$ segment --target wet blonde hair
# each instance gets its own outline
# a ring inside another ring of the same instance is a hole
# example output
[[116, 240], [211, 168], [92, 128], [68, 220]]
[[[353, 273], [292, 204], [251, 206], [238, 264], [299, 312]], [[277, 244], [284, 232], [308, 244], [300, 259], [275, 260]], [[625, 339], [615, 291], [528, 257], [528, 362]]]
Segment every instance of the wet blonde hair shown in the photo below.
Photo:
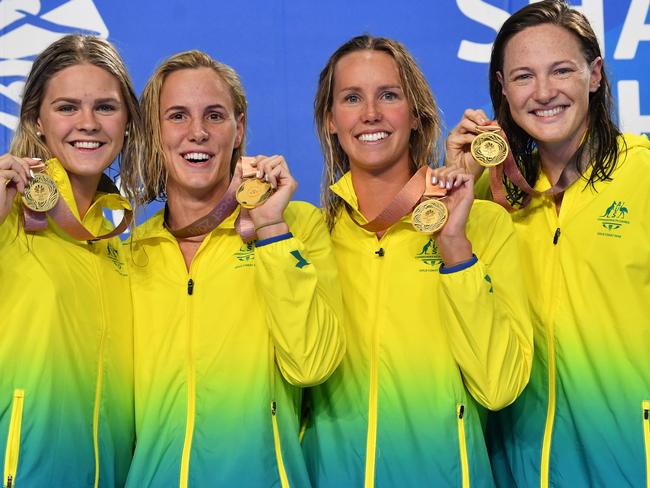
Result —
[[143, 149], [144, 131], [138, 101], [125, 65], [117, 51], [108, 41], [92, 36], [73, 34], [65, 36], [48, 46], [36, 59], [27, 78], [20, 113], [19, 124], [11, 144], [10, 153], [20, 157], [36, 157], [45, 160], [53, 157], [45, 141], [39, 136], [37, 123], [42, 102], [49, 80], [56, 74], [66, 68], [82, 64], [88, 64], [101, 68], [113, 76], [119, 82], [121, 95], [126, 106], [128, 117], [126, 128], [128, 132], [118, 159], [118, 163], [124, 173], [137, 165]]
[[330, 188], [331, 185], [350, 169], [349, 159], [340, 144], [336, 134], [331, 134], [328, 127], [328, 121], [332, 108], [336, 66], [339, 60], [350, 53], [365, 50], [370, 50], [384, 52], [393, 58], [397, 66], [407, 101], [417, 121], [417, 128], [412, 130], [409, 142], [410, 169], [412, 173], [422, 166], [437, 162], [439, 155], [439, 145], [441, 134], [439, 112], [434, 97], [426, 80], [416, 61], [401, 43], [387, 38], [362, 35], [353, 38], [341, 45], [331, 56], [320, 74], [317, 91], [314, 102], [314, 116], [318, 137], [324, 154], [325, 164], [322, 181], [321, 202], [329, 229], [333, 228], [337, 214], [343, 202]]
[[141, 164], [137, 170], [126, 175], [125, 182], [137, 195], [138, 202], [147, 203], [157, 199], [166, 199], [165, 186], [167, 175], [164, 163], [165, 159], [162, 138], [160, 119], [160, 95], [167, 76], [176, 71], [188, 69], [210, 68], [221, 78], [228, 88], [233, 104], [235, 118], [242, 118], [243, 132], [241, 142], [233, 151], [230, 164], [230, 174], [233, 174], [237, 162], [244, 153], [247, 118], [247, 100], [239, 77], [232, 67], [218, 62], [205, 53], [197, 50], [191, 50], [174, 55], [165, 60], [156, 70], [145, 86], [140, 101], [145, 125], [149, 138]]

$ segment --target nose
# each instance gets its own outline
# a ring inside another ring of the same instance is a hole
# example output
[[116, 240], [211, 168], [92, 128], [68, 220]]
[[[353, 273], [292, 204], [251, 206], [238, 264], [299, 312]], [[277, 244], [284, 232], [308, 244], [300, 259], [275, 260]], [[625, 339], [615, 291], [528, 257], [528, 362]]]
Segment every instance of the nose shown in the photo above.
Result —
[[80, 116], [78, 120], [77, 129], [88, 132], [94, 132], [100, 129], [100, 124], [96, 114], [93, 109], [89, 108], [82, 108], [80, 111]]
[[558, 91], [555, 85], [553, 80], [548, 77], [538, 77], [536, 81], [535, 90], [535, 97], [538, 102], [542, 104], [546, 104], [552, 101], [557, 95]]
[[371, 99], [365, 103], [363, 112], [362, 116], [365, 123], [374, 123], [380, 121], [382, 116], [380, 108], [376, 101]]
[[207, 140], [209, 136], [209, 134], [205, 127], [202, 119], [194, 119], [191, 124], [189, 134], [189, 140], [193, 142], [203, 142]]

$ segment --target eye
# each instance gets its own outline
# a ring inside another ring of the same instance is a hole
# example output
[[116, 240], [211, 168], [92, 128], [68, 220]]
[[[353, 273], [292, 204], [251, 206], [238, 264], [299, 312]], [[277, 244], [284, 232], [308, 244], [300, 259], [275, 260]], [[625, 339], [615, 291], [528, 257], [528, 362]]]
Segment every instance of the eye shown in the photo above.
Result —
[[382, 93], [380, 98], [389, 101], [399, 100], [399, 94], [393, 91], [387, 91]]
[[208, 120], [216, 122], [221, 122], [219, 121], [225, 120], [226, 117], [224, 113], [218, 112], [210, 112], [207, 116]]
[[97, 106], [97, 110], [100, 112], [106, 113], [110, 113], [114, 112], [118, 109], [115, 105], [108, 103], [104, 103]]
[[528, 73], [519, 73], [521, 74], [514, 75], [512, 81], [516, 81], [514, 82], [520, 81], [524, 81], [528, 80], [532, 78], [532, 75]]
[[173, 112], [169, 114], [168, 113], [167, 119], [171, 121], [180, 121], [184, 120], [185, 116], [185, 114], [181, 112]]
[[558, 67], [554, 72], [556, 75], [565, 77], [566, 76], [570, 75], [574, 70], [572, 68], [566, 67]]
[[360, 97], [358, 95], [354, 94], [349, 94], [344, 97], [344, 101], [347, 103], [351, 103], [352, 104], [357, 103], [360, 101]]
[[74, 112], [76, 110], [76, 106], [75, 106], [71, 104], [64, 104], [56, 107], [56, 111], [66, 114]]

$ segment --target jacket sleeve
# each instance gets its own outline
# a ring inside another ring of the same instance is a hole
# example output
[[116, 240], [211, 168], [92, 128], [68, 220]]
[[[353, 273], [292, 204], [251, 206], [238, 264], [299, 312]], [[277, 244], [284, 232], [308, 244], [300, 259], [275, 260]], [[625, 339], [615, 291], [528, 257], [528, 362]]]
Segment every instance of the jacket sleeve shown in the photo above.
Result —
[[[520, 264], [520, 253], [513, 225], [507, 213], [498, 208], [488, 212], [497, 218], [488, 219], [484, 214], [477, 220], [476, 244], [472, 243], [479, 262], [461, 271], [441, 275], [440, 299], [441, 315], [446, 328], [451, 350], [463, 375], [465, 385], [475, 399], [488, 409], [498, 410], [512, 403], [527, 384], [530, 374], [533, 350], [533, 332]], [[495, 206], [491, 203], [481, 202], [485, 205]]]
[[267, 322], [275, 349], [276, 361], [286, 381], [297, 386], [312, 386], [325, 381], [341, 362], [345, 349], [345, 336], [340, 320], [342, 316], [342, 301], [337, 270], [329, 235], [320, 212], [313, 206], [303, 203], [292, 203], [284, 214], [293, 237], [268, 244], [256, 249], [256, 283], [266, 303]]

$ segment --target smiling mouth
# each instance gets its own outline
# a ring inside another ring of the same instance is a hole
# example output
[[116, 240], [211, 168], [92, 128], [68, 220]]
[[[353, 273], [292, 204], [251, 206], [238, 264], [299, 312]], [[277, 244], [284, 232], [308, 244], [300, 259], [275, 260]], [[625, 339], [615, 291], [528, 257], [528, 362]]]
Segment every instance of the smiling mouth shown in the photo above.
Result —
[[189, 152], [191, 153], [186, 153], [181, 156], [189, 163], [192, 164], [201, 164], [206, 162], [212, 157], [209, 153], [195, 152]]
[[103, 143], [98, 141], [74, 141], [70, 143], [74, 148], [79, 149], [96, 149], [103, 145]]
[[535, 116], [540, 117], [552, 117], [561, 113], [567, 109], [569, 107], [566, 105], [560, 105], [562, 106], [558, 106], [551, 109], [539, 110], [533, 110], [532, 112]]
[[364, 133], [357, 136], [357, 139], [361, 142], [376, 142], [385, 139], [391, 134], [383, 130], [371, 133]]

